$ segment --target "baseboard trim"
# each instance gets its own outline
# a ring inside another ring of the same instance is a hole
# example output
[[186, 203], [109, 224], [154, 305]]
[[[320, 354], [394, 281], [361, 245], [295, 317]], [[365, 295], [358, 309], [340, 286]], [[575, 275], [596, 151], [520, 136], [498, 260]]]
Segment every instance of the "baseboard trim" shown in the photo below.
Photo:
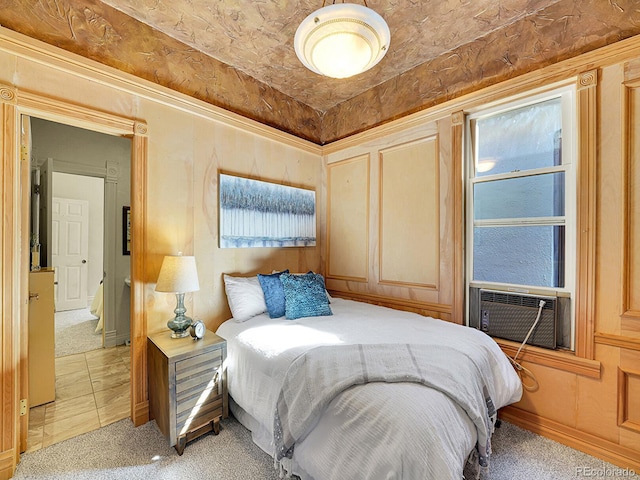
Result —
[[0, 452], [0, 480], [6, 480], [11, 479], [15, 471], [15, 449], [11, 449]]
[[549, 419], [544, 418], [513, 406], [507, 406], [500, 410], [500, 417], [510, 423], [583, 452], [594, 456], [623, 468], [629, 468], [640, 474], [640, 452], [565, 425]]
[[117, 345], [117, 333], [114, 329], [113, 331], [105, 331], [104, 336], [104, 346], [105, 348], [112, 347]]
[[135, 427], [145, 424], [149, 421], [149, 402], [145, 401], [132, 406], [132, 421]]

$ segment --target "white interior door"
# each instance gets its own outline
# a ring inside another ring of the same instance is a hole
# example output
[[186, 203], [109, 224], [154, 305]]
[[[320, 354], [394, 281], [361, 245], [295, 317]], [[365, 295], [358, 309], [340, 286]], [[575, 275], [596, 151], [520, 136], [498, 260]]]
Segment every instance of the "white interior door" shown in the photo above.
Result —
[[87, 307], [87, 287], [88, 229], [89, 203], [84, 200], [77, 200], [54, 197], [52, 204], [52, 265], [55, 269], [56, 295], [56, 311], [70, 310]]

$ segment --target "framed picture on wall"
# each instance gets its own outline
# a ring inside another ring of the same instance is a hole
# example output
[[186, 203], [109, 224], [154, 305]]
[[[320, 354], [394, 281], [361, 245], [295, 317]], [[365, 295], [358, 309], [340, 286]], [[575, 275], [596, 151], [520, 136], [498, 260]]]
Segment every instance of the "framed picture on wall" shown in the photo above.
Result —
[[130, 206], [123, 206], [123, 219], [122, 217], [123, 225], [123, 255], [131, 255], [131, 227]]
[[303, 247], [316, 245], [316, 204], [315, 191], [245, 178], [220, 173], [219, 178], [219, 193], [220, 219], [219, 242], [221, 248], [263, 247]]

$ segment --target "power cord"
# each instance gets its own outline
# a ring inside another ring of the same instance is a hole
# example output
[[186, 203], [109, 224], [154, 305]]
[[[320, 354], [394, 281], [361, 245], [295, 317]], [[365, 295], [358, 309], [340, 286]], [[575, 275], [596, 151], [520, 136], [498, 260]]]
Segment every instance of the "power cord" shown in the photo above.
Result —
[[[524, 340], [521, 344], [514, 357], [512, 358], [507, 355], [507, 358], [511, 361], [519, 376], [522, 384], [525, 389], [529, 391], [533, 391], [537, 390], [539, 385], [533, 373], [516, 361], [522, 349], [540, 320], [543, 308], [546, 303], [542, 298], [539, 302], [539, 307], [536, 319], [527, 334]], [[532, 385], [527, 385], [523, 379], [523, 373], [532, 378], [535, 383]]]

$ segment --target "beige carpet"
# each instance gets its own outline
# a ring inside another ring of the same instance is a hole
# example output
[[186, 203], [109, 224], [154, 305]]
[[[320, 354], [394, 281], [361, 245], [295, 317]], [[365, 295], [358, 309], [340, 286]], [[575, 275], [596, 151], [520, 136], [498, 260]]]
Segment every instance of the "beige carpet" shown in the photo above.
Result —
[[[182, 456], [178, 456], [174, 449], [170, 448], [153, 421], [135, 429], [130, 420], [126, 419], [103, 428], [23, 456], [14, 478], [18, 480], [129, 480], [142, 479], [180, 480], [184, 479], [221, 480], [278, 480], [271, 458], [251, 442], [250, 432], [231, 417], [224, 421], [219, 436], [208, 434], [188, 444]], [[625, 475], [623, 470], [593, 457], [503, 422], [493, 437], [493, 453], [491, 463], [491, 480], [575, 480], [581, 478], [634, 479], [630, 471]]]
[[55, 357], [60, 357], [89, 351], [102, 348], [102, 332], [94, 333], [99, 319], [90, 313], [89, 308], [82, 309], [65, 311], [55, 313]]

